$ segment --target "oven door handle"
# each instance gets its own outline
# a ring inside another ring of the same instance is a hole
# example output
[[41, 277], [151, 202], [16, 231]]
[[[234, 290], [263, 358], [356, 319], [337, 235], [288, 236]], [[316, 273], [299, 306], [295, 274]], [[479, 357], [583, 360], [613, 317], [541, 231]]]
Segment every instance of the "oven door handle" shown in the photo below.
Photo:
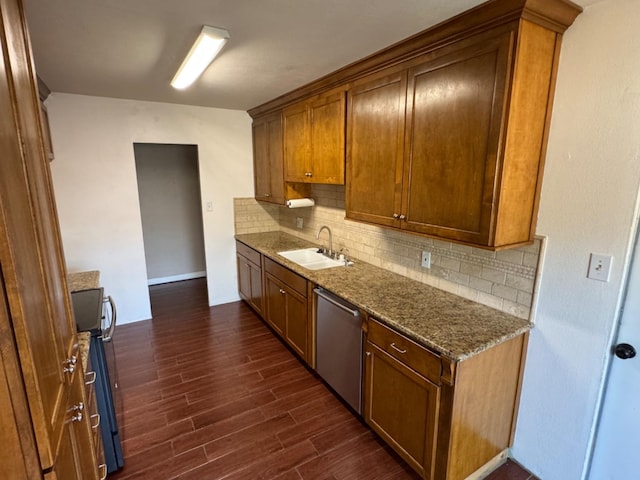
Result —
[[109, 296], [104, 300], [109, 302], [111, 309], [111, 322], [105, 336], [104, 332], [102, 339], [105, 343], [111, 341], [113, 336], [116, 324], [116, 318], [117, 316], [115, 302], [112, 296]]

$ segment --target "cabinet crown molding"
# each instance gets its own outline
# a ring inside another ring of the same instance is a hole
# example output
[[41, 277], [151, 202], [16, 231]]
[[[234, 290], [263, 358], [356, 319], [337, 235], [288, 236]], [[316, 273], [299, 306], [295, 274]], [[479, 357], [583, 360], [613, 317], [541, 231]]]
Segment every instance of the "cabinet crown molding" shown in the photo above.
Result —
[[382, 69], [398, 64], [449, 44], [507, 23], [519, 21], [523, 19], [535, 23], [562, 34], [582, 11], [582, 7], [568, 0], [490, 0], [405, 39], [272, 100], [248, 110], [249, 115], [253, 118], [259, 117], [285, 107], [304, 98], [322, 93], [332, 88], [342, 86]]

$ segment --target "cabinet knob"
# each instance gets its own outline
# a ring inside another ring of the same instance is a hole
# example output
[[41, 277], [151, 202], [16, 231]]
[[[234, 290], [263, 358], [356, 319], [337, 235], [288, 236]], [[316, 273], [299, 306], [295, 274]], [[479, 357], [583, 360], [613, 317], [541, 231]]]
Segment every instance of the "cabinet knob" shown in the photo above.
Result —
[[306, 172], [305, 175], [307, 177], [312, 177], [312, 173], [310, 172]]
[[399, 214], [399, 219], [402, 220], [403, 220], [407, 217], [406, 216], [401, 214], [400, 216]]
[[281, 289], [278, 291], [282, 294], [284, 294], [287, 292], [285, 290]]
[[270, 193], [266, 193], [262, 195], [265, 197], [269, 197], [272, 195]]
[[64, 366], [63, 371], [65, 373], [72, 373], [75, 371], [77, 362], [77, 356], [73, 355], [71, 357], [64, 361], [65, 368]]
[[71, 418], [71, 422], [81, 422], [83, 419], [84, 404], [83, 402], [79, 402], [78, 404], [73, 406], [72, 408], [73, 412], [75, 412], [73, 416]]
[[393, 213], [393, 218], [398, 219], [400, 217], [397, 213]]
[[633, 346], [629, 344], [625, 343], [620, 343], [614, 347], [614, 352], [617, 357], [621, 359], [630, 359], [635, 357], [637, 352]]

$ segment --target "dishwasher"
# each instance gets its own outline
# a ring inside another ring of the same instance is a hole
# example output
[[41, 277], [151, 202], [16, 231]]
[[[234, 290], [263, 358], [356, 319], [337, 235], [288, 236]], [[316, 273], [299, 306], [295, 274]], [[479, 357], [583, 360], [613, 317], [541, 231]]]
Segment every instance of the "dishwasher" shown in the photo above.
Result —
[[358, 309], [341, 298], [319, 287], [313, 290], [317, 296], [316, 325], [316, 371], [338, 395], [342, 397], [357, 413], [361, 415], [362, 350], [363, 346], [362, 319]]

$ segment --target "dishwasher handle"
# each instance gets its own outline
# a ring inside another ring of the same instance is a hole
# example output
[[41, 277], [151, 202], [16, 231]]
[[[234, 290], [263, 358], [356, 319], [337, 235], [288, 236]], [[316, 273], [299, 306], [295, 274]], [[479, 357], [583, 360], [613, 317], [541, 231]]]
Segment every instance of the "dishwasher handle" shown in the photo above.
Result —
[[355, 309], [343, 304], [336, 300], [322, 289], [320, 288], [315, 288], [314, 293], [330, 303], [355, 317], [359, 316], [360, 314], [359, 310]]

